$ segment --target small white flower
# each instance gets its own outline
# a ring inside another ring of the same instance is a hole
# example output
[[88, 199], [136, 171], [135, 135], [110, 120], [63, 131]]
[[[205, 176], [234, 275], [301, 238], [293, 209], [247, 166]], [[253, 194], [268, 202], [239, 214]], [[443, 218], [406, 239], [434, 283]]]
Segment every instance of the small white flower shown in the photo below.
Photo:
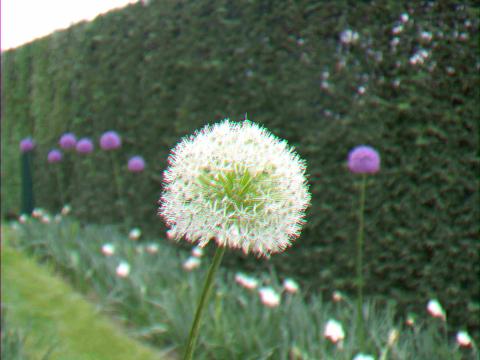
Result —
[[43, 209], [39, 208], [34, 208], [32, 212], [32, 216], [35, 218], [41, 218], [44, 214], [45, 213]]
[[284, 290], [290, 293], [294, 293], [298, 292], [299, 288], [299, 287], [298, 283], [291, 279], [285, 279], [283, 283]]
[[431, 316], [434, 317], [439, 318], [443, 320], [446, 320], [446, 315], [442, 307], [438, 301], [439, 300], [433, 299], [429, 301], [427, 305], [427, 309]]
[[71, 206], [67, 204], [63, 206], [61, 211], [61, 215], [65, 216], [69, 214], [71, 211]]
[[25, 214], [21, 214], [18, 219], [18, 220], [21, 224], [25, 224], [27, 222], [28, 218], [29, 217]]
[[345, 334], [342, 325], [338, 322], [336, 320], [330, 319], [327, 323], [324, 330], [324, 337], [335, 343], [342, 341], [345, 337]]
[[108, 243], [103, 245], [102, 244], [101, 252], [106, 256], [110, 256], [114, 254], [115, 252], [115, 248], [113, 244]]
[[297, 41], [297, 45], [302, 46], [305, 44], [305, 40], [302, 38], [298, 38]]
[[366, 88], [363, 86], [359, 86], [357, 90], [358, 94], [362, 95], [366, 92]]
[[399, 37], [395, 37], [391, 40], [390, 44], [393, 48], [394, 47], [398, 46], [400, 42], [400, 38]]
[[326, 80], [322, 80], [321, 83], [321, 88], [325, 90], [329, 89], [330, 85], [328, 81]]
[[465, 41], [469, 39], [469, 35], [467, 33], [463, 32], [458, 35], [458, 39], [462, 41]]
[[406, 324], [407, 325], [411, 327], [415, 324], [415, 317], [412, 315], [408, 315], [408, 316], [405, 322]]
[[344, 297], [342, 293], [338, 291], [334, 291], [332, 295], [332, 300], [335, 302], [340, 302], [344, 300]]
[[406, 13], [402, 13], [400, 17], [400, 21], [403, 23], [404, 23], [408, 22], [409, 18], [409, 15]]
[[62, 215], [58, 214], [56, 214], [54, 218], [54, 222], [58, 224], [59, 223], [60, 223], [62, 219]]
[[264, 287], [259, 289], [259, 293], [261, 302], [266, 306], [269, 307], [275, 307], [279, 306], [280, 302], [280, 296], [279, 294], [275, 292], [275, 290], [269, 287]]
[[425, 42], [430, 42], [432, 40], [433, 36], [434, 35], [430, 32], [426, 31], [422, 31], [420, 34], [420, 39]]
[[40, 217], [42, 218], [40, 218], [42, 223], [46, 224], [50, 224], [51, 222], [51, 217], [47, 214], [45, 214]]
[[146, 246], [146, 251], [150, 254], [154, 254], [158, 252], [159, 248], [158, 244], [150, 244]]
[[345, 29], [347, 30], [342, 31], [340, 35], [340, 39], [343, 44], [352, 44], [356, 43], [359, 39], [359, 33], [350, 29]]
[[141, 236], [142, 233], [140, 229], [138, 228], [134, 228], [130, 230], [129, 234], [129, 238], [134, 241], [138, 240]]
[[400, 79], [395, 79], [392, 83], [392, 85], [396, 88], [398, 88], [399, 87], [401, 83]]
[[455, 68], [451, 66], [447, 66], [446, 69], [447, 74], [450, 75], [454, 75], [455, 73]]
[[199, 247], [200, 246], [196, 246], [192, 249], [191, 254], [192, 252], [192, 256], [199, 258], [203, 256], [203, 248]]
[[326, 80], [328, 79], [330, 75], [329, 71], [323, 71], [321, 76], [322, 78], [322, 79]]
[[395, 36], [396, 35], [400, 34], [403, 30], [404, 29], [403, 25], [399, 25], [395, 26], [392, 30], [392, 32]]
[[280, 140], [260, 126], [248, 120], [238, 123], [226, 120], [211, 126], [207, 126], [193, 136], [184, 138], [173, 150], [169, 158], [170, 165], [164, 174], [165, 188], [161, 198], [161, 206], [159, 211], [170, 228], [168, 235], [176, 239], [184, 238], [203, 247], [211, 240], [215, 240], [218, 245], [242, 249], [245, 253], [252, 252], [265, 256], [285, 249], [300, 233], [306, 208], [310, 201], [305, 175], [305, 164], [285, 141]]
[[360, 353], [356, 355], [352, 360], [375, 360], [375, 358], [373, 356], [365, 354]]
[[465, 331], [459, 331], [456, 336], [456, 340], [459, 345], [463, 347], [471, 347], [472, 345], [472, 340], [468, 333]]
[[242, 286], [248, 289], [253, 289], [257, 288], [258, 284], [258, 280], [252, 277], [247, 276], [241, 273], [237, 273], [235, 276], [235, 281]]
[[130, 272], [130, 265], [126, 262], [122, 262], [117, 266], [116, 271], [117, 276], [124, 278], [128, 276]]
[[201, 261], [199, 258], [193, 257], [189, 257], [183, 264], [183, 268], [188, 271], [190, 271], [195, 269], [199, 267], [201, 263]]

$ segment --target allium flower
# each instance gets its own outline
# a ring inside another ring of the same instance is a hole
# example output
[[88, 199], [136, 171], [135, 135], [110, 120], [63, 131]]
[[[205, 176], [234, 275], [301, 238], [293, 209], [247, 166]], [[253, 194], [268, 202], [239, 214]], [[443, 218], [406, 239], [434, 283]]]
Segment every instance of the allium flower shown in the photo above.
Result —
[[456, 335], [456, 340], [459, 345], [463, 347], [471, 347], [472, 345], [472, 339], [469, 334], [465, 331], [459, 331]]
[[55, 149], [54, 149], [49, 152], [47, 157], [49, 163], [56, 163], [61, 162], [62, 158], [62, 154], [59, 150]]
[[61, 211], [61, 215], [65, 216], [69, 214], [71, 211], [71, 206], [67, 204], [63, 206]]
[[429, 301], [427, 305], [427, 310], [433, 318], [434, 317], [439, 318], [443, 320], [446, 320], [446, 316], [445, 312], [440, 304], [436, 299], [429, 300]]
[[299, 287], [298, 283], [291, 279], [285, 279], [283, 283], [283, 286], [286, 292], [293, 293], [294, 293], [298, 292], [299, 288]]
[[45, 213], [45, 211], [43, 209], [39, 208], [35, 208], [34, 210], [33, 208], [32, 215], [33, 217], [39, 219], [37, 218], [41, 218]]
[[100, 141], [100, 146], [103, 150], [107, 150], [108, 151], [117, 149], [121, 147], [121, 139], [119, 135], [114, 131], [107, 131], [101, 136]]
[[402, 13], [400, 17], [401, 22], [404, 23], [408, 22], [409, 18], [409, 17], [408, 13]]
[[40, 219], [43, 224], [49, 224], [51, 223], [51, 219], [50, 215], [46, 214], [44, 214]]
[[352, 360], [375, 360], [375, 358], [373, 356], [365, 354], [360, 353], [356, 355]]
[[170, 236], [177, 239], [184, 237], [191, 242], [198, 241], [199, 246], [205, 246], [212, 238], [221, 246], [228, 246], [234, 248], [242, 248], [245, 253], [252, 251], [261, 255], [266, 255], [284, 250], [300, 232], [306, 208], [309, 204], [310, 198], [305, 179], [305, 164], [285, 141], [280, 140], [258, 125], [247, 120], [241, 123], [236, 123], [226, 120], [212, 126], [207, 126], [193, 136], [185, 138], [174, 148], [169, 158], [170, 167], [164, 173], [165, 189], [161, 199], [159, 214], [163, 216], [171, 230]]
[[345, 334], [342, 325], [338, 322], [336, 320], [330, 319], [327, 323], [324, 330], [324, 337], [335, 343], [342, 341], [345, 337]]
[[129, 239], [136, 241], [137, 240], [140, 238], [142, 233], [140, 229], [138, 228], [134, 228], [130, 230], [129, 235]]
[[332, 300], [335, 302], [340, 302], [344, 300], [344, 297], [342, 293], [338, 291], [334, 291], [332, 295]]
[[128, 276], [130, 272], [130, 265], [126, 262], [122, 262], [117, 266], [116, 271], [117, 276], [124, 278]]
[[72, 133], [66, 133], [62, 135], [59, 141], [59, 144], [62, 149], [67, 150], [74, 149], [76, 145], [77, 141], [76, 136]]
[[81, 154], [87, 154], [92, 152], [94, 148], [93, 142], [89, 139], [87, 138], [83, 138], [79, 140], [76, 145], [76, 151]]
[[345, 29], [347, 30], [342, 31], [340, 35], [340, 41], [344, 44], [352, 44], [356, 43], [359, 39], [359, 33], [350, 29]]
[[108, 243], [103, 245], [102, 244], [101, 252], [106, 256], [110, 256], [114, 254], [115, 252], [115, 248], [113, 244]]
[[135, 173], [144, 171], [145, 166], [145, 162], [142, 156], [133, 156], [128, 162], [128, 170]]
[[22, 139], [20, 142], [20, 149], [22, 153], [28, 152], [33, 150], [35, 146], [35, 143], [31, 137], [29, 137]]
[[348, 156], [348, 166], [351, 172], [356, 173], [370, 173], [370, 174], [378, 172], [380, 168], [380, 156], [376, 150], [369, 146], [362, 145], [356, 147], [352, 150], [350, 152]]
[[413, 326], [415, 323], [415, 317], [412, 315], [408, 315], [408, 316], [405, 322], [407, 326]]
[[203, 256], [203, 249], [197, 246], [195, 246], [192, 250], [192, 256], [197, 257], [199, 258]]
[[201, 261], [199, 258], [195, 257], [189, 257], [183, 264], [182, 266], [185, 270], [190, 271], [199, 267], [201, 263]]
[[24, 214], [21, 214], [18, 219], [18, 220], [21, 224], [25, 224], [27, 222], [28, 218], [28, 216]]
[[279, 306], [280, 302], [280, 296], [279, 294], [275, 292], [275, 290], [269, 287], [264, 287], [259, 289], [259, 293], [260, 299], [263, 304], [268, 307], [275, 307]]
[[148, 244], [146, 247], [146, 251], [150, 254], [154, 254], [158, 252], [159, 248], [158, 244]]
[[241, 273], [237, 273], [235, 276], [235, 281], [243, 287], [247, 288], [248, 289], [253, 289], [257, 288], [258, 284], [258, 280], [252, 277], [250, 277]]

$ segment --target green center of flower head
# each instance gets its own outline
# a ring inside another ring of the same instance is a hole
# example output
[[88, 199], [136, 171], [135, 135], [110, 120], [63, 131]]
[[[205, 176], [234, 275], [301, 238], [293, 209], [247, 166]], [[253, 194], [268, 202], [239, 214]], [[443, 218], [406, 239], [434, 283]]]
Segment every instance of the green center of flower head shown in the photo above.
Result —
[[[254, 173], [245, 167], [235, 165], [233, 170], [217, 170], [209, 168], [203, 169], [201, 174], [198, 179], [204, 198], [214, 205], [217, 209], [221, 209], [234, 218], [238, 215], [253, 215], [258, 211], [263, 209], [267, 199], [272, 200], [275, 196], [275, 182], [272, 178], [270, 169], [266, 169], [260, 172]], [[236, 220], [243, 220], [240, 217]]]

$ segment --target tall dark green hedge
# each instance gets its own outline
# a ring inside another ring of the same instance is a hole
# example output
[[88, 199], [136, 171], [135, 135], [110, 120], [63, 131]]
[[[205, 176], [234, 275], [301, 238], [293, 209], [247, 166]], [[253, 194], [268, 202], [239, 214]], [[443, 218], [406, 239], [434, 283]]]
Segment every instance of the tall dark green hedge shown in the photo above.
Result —
[[[291, 249], [267, 262], [232, 254], [225, 261], [251, 269], [275, 265], [276, 271], [297, 277], [310, 291], [352, 290], [354, 282], [354, 239], [356, 235], [357, 178], [346, 170], [346, 155], [354, 145], [369, 144], [377, 148], [382, 156], [382, 171], [369, 180], [366, 210], [366, 256], [367, 292], [392, 298], [421, 313], [428, 298], [439, 298], [458, 326], [478, 327], [480, 282], [478, 121], [479, 117], [479, 9], [475, 2], [373, 1], [368, 2], [288, 1], [165, 0], [132, 5], [123, 10], [112, 12], [3, 54], [2, 173], [2, 210], [17, 212], [20, 200], [18, 141], [31, 134], [38, 143], [35, 160], [35, 191], [38, 205], [56, 211], [60, 206], [58, 190], [45, 156], [66, 130], [98, 140], [103, 131], [114, 129], [122, 135], [125, 146], [116, 155], [125, 170], [127, 156], [141, 154], [147, 161], [147, 171], [139, 176], [124, 172], [125, 199], [117, 199], [109, 156], [98, 150], [88, 158], [68, 153], [63, 165], [71, 203], [80, 218], [98, 222], [126, 222], [119, 208], [123, 201], [128, 203], [128, 221], [163, 237], [163, 222], [154, 215], [169, 150], [183, 136], [208, 123], [228, 117], [239, 121], [245, 117], [265, 125], [275, 134], [288, 140], [308, 162], [309, 181], [313, 199], [304, 233]], [[358, 33], [358, 40], [348, 44], [341, 41], [341, 33], [348, 29]], [[402, 23], [401, 14], [408, 14], [408, 22]]]

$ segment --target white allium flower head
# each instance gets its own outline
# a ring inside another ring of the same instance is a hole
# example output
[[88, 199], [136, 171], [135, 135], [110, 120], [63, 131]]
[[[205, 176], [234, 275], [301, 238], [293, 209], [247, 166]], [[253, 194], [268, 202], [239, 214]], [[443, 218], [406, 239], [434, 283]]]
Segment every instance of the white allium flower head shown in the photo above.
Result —
[[159, 247], [158, 244], [153, 243], [146, 246], [146, 251], [150, 254], [154, 254], [158, 252], [159, 251]]
[[199, 267], [201, 263], [201, 261], [199, 258], [191, 256], [184, 262], [182, 266], [185, 269], [183, 270], [189, 271], [193, 270]]
[[132, 228], [129, 233], [129, 237], [130, 239], [135, 241], [139, 239], [140, 238], [142, 233], [140, 229], [138, 228]]
[[324, 333], [324, 337], [335, 343], [342, 341], [345, 337], [345, 334], [342, 326], [338, 321], [331, 319], [330, 319], [325, 326]]
[[159, 212], [170, 228], [168, 235], [176, 239], [184, 238], [191, 242], [196, 242], [203, 248], [212, 238], [221, 246], [243, 249], [245, 253], [251, 252], [267, 256], [272, 253], [280, 252], [290, 245], [292, 240], [299, 236], [310, 197], [305, 178], [305, 163], [286, 142], [279, 139], [260, 126], [247, 120], [237, 123], [227, 119], [212, 126], [207, 126], [193, 135], [185, 138], [173, 149], [169, 159], [170, 165], [164, 174], [165, 188], [160, 200], [161, 206]]
[[21, 224], [25, 224], [27, 222], [28, 218], [29, 217], [25, 214], [21, 214], [18, 219], [18, 220]]
[[283, 281], [283, 286], [286, 292], [292, 293], [296, 293], [299, 291], [299, 287], [298, 283], [293, 280], [288, 278]]
[[354, 360], [375, 360], [375, 358], [373, 356], [361, 353], [357, 354], [353, 359]]
[[101, 249], [102, 253], [106, 256], [111, 256], [115, 253], [115, 249], [114, 245], [110, 243], [105, 243], [107, 244], [102, 245]]
[[71, 211], [71, 206], [67, 204], [63, 206], [61, 210], [61, 215], [65, 216], [69, 214]]
[[195, 246], [191, 251], [192, 256], [199, 258], [203, 256], [203, 248], [199, 247], [200, 246]]
[[254, 278], [241, 273], [237, 273], [235, 276], [235, 281], [243, 287], [247, 288], [248, 289], [253, 289], [257, 288], [258, 284], [258, 280]]
[[438, 301], [439, 300], [433, 299], [429, 301], [427, 305], [427, 310], [433, 318], [434, 317], [439, 318], [444, 320], [446, 319], [446, 315], [442, 307]]
[[122, 262], [117, 266], [116, 271], [117, 276], [124, 278], [128, 276], [130, 272], [130, 265], [126, 262]]
[[259, 292], [261, 303], [268, 307], [276, 307], [280, 305], [280, 295], [273, 289], [269, 287], [263, 287], [259, 289]]
[[459, 345], [464, 347], [468, 347], [472, 346], [472, 339], [469, 334], [465, 331], [458, 331], [456, 335], [456, 340]]

